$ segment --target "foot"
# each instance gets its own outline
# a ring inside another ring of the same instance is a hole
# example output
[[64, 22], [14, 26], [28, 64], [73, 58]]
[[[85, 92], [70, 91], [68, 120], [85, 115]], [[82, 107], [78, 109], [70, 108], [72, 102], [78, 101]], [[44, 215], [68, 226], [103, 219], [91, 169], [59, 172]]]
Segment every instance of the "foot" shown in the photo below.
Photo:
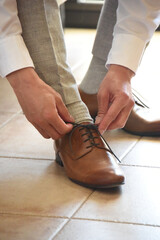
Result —
[[[137, 100], [136, 102], [135, 100], [135, 105], [123, 129], [124, 130], [132, 134], [142, 136], [160, 136], [160, 115], [158, 119], [157, 116], [153, 116], [151, 110], [146, 108], [141, 101]], [[92, 117], [95, 118], [97, 114], [98, 110], [97, 94], [87, 94], [81, 90], [79, 89], [80, 94], [83, 101], [87, 106], [89, 110]]]
[[69, 178], [76, 183], [86, 187], [97, 188], [104, 188], [115, 187], [124, 184], [124, 176], [115, 158], [113, 153], [109, 147], [105, 143], [102, 139], [98, 132], [97, 128], [94, 124], [86, 123], [81, 124], [75, 124], [71, 132], [67, 134], [60, 139], [55, 141], [56, 162], [65, 168], [66, 173]]

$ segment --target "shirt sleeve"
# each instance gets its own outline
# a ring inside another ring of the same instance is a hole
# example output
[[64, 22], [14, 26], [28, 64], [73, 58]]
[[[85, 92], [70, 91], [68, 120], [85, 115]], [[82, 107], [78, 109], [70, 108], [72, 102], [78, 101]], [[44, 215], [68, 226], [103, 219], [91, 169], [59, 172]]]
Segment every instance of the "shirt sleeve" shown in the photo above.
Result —
[[107, 66], [111, 64], [116, 64], [124, 66], [130, 69], [134, 72], [136, 72], [141, 61], [142, 56], [147, 43], [149, 42], [154, 32], [160, 23], [160, 1], [154, 0], [119, 0], [118, 3], [117, 16], [117, 20], [116, 24], [114, 28], [112, 46], [108, 56], [108, 59], [106, 65]]
[[17, 5], [16, 0], [0, 0], [0, 76], [3, 77], [7, 76], [10, 73], [23, 68], [30, 67], [34, 67], [34, 65], [27, 48], [21, 35], [22, 34], [22, 30], [20, 22], [18, 17], [17, 10]]

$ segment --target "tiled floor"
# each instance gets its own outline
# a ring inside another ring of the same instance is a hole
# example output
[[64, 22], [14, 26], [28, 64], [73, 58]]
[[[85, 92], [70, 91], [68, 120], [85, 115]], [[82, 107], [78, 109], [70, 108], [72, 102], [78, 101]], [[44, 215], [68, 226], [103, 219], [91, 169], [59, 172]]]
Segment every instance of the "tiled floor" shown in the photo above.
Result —
[[[108, 190], [100, 191], [84, 188], [73, 183], [67, 178], [63, 169], [55, 163], [52, 141], [43, 139], [25, 118], [11, 88], [6, 79], [0, 79], [0, 240], [91, 240], [143, 240], [160, 240], [160, 190], [159, 186], [160, 180], [160, 138], [151, 138], [134, 136], [126, 133], [121, 130], [117, 130], [109, 132], [104, 135], [114, 151], [122, 161], [122, 167], [126, 176], [126, 183], [123, 187]], [[156, 34], [146, 52], [144, 60], [136, 78], [133, 81], [134, 87], [140, 91], [148, 99], [152, 106], [159, 107], [157, 103], [160, 99], [159, 92], [160, 83], [158, 79], [160, 75], [159, 60], [155, 60], [154, 64], [150, 59], [155, 59], [160, 56], [158, 42], [160, 39], [160, 34]], [[68, 29], [66, 32], [66, 40], [68, 52], [68, 58], [78, 82], [81, 81], [89, 63], [91, 47], [94, 39], [95, 30], [74, 30]]]

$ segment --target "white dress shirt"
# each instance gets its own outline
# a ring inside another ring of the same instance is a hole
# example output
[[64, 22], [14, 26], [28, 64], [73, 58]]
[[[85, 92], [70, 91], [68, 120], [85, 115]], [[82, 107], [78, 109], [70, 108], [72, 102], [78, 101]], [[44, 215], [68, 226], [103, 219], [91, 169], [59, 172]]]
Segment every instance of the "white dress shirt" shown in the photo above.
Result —
[[[112, 47], [108, 59], [107, 64], [118, 64], [127, 67], [133, 71], [136, 72], [142, 56], [144, 49], [146, 45], [150, 40], [155, 30], [160, 22], [160, 0], [119, 0], [119, 4], [117, 12], [117, 22], [115, 26], [114, 33], [114, 37]], [[17, 15], [17, 7], [16, 0], [0, 0], [0, 75], [3, 77], [7, 76], [10, 73], [17, 70], [28, 67], [34, 67], [34, 65], [26, 46], [21, 35], [22, 33], [21, 25]], [[58, 0], [59, 3], [64, 0]]]
[[112, 64], [116, 64], [124, 66], [130, 69], [134, 72], [136, 72], [140, 63], [146, 45], [150, 40], [154, 32], [160, 23], [160, 0], [118, 0], [117, 21], [114, 29], [112, 47], [110, 51], [106, 65]]

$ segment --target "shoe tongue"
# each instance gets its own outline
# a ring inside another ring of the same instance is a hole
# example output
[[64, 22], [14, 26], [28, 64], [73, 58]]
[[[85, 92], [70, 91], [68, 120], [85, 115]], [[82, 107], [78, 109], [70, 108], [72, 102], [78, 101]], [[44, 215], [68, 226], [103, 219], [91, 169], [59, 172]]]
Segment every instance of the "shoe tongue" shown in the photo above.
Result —
[[[96, 126], [93, 124], [89, 122], [83, 122], [79, 124], [75, 124], [75, 128], [73, 129], [72, 134], [70, 139], [70, 143], [71, 151], [74, 157], [74, 158], [78, 159], [90, 152], [93, 151], [91, 150], [97, 146], [104, 148], [105, 147], [97, 131], [94, 130], [96, 130]], [[85, 127], [86, 124], [86, 129]]]

